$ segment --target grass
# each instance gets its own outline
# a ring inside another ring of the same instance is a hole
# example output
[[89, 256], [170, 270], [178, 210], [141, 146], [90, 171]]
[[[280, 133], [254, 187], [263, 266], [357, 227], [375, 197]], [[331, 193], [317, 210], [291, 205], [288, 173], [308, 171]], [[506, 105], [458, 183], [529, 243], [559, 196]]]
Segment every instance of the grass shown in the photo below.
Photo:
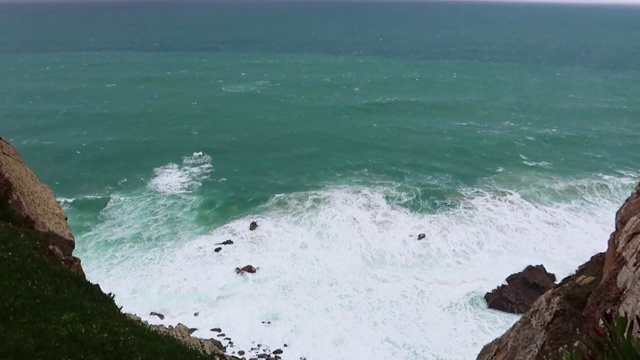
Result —
[[46, 259], [41, 250], [47, 246], [47, 240], [42, 234], [20, 227], [20, 219], [7, 206], [8, 191], [0, 191], [0, 359], [6, 360], [15, 359], [119, 359], [209, 359], [213, 358], [185, 346], [174, 339], [157, 333], [127, 318], [115, 304], [113, 296], [104, 294], [98, 286], [90, 283], [80, 276], [62, 267], [59, 262]]

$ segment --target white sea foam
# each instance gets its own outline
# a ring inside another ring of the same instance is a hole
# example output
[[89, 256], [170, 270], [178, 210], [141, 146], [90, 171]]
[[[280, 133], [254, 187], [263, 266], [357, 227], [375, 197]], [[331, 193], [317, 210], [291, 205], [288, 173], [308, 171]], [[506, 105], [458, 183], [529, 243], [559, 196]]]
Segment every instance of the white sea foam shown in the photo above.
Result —
[[171, 163], [154, 170], [155, 176], [152, 180], [150, 185], [156, 190], [162, 193], [169, 194], [175, 194], [189, 192], [200, 186], [202, 180], [208, 178], [208, 174], [212, 171], [211, 157], [201, 152], [196, 152], [188, 157], [184, 157], [181, 165]]
[[[408, 197], [397, 193], [400, 186], [356, 187], [332, 187], [317, 191], [277, 195], [249, 216], [237, 219], [201, 236], [188, 219], [195, 216], [194, 195], [186, 193], [176, 197], [147, 191], [132, 197], [117, 196], [105, 211], [103, 226], [81, 239], [85, 270], [105, 291], [113, 292], [125, 311], [134, 312], [157, 324], [161, 320], [147, 316], [151, 310], [165, 314], [164, 324], [182, 322], [199, 329], [194, 335], [211, 338], [210, 328], [220, 326], [237, 346], [228, 350], [249, 349], [254, 341], [277, 348], [287, 343], [283, 359], [335, 359], [472, 359], [483, 345], [507, 329], [518, 317], [487, 310], [482, 295], [504, 281], [505, 276], [530, 264], [543, 264], [562, 279], [596, 252], [604, 250], [613, 225], [614, 213], [633, 185], [632, 177], [598, 177], [593, 179], [535, 184], [518, 191], [518, 183], [503, 187], [489, 180], [475, 188], [462, 188], [450, 207], [431, 213], [415, 213], [389, 201]], [[257, 274], [237, 277], [232, 269], [248, 264], [259, 267]], [[235, 243], [215, 253], [216, 243], [232, 238]], [[258, 221], [258, 230], [249, 231], [249, 222]], [[418, 233], [425, 233], [427, 239], [417, 242]], [[154, 241], [139, 241], [155, 236]]]

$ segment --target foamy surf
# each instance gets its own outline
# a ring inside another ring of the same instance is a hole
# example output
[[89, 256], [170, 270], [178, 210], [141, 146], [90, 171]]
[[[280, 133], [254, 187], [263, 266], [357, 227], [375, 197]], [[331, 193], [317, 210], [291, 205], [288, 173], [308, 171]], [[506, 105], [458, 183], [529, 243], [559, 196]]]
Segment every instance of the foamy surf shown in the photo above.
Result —
[[[316, 191], [277, 195], [246, 217], [239, 218], [202, 235], [202, 230], [194, 223], [199, 199], [194, 193], [165, 193], [152, 185], [138, 193], [117, 195], [103, 211], [101, 224], [78, 240], [79, 252], [89, 278], [101, 285], [104, 291], [113, 292], [124, 311], [133, 312], [156, 324], [162, 321], [148, 315], [152, 310], [165, 314], [164, 324], [184, 323], [200, 329], [193, 335], [208, 338], [217, 335], [208, 329], [220, 327], [235, 344], [227, 352], [247, 351], [258, 343], [284, 349], [283, 359], [346, 359], [473, 359], [482, 346], [506, 330], [518, 317], [487, 310], [482, 295], [502, 282], [506, 276], [531, 264], [543, 264], [562, 279], [593, 254], [604, 249], [613, 225], [613, 214], [634, 184], [633, 175], [565, 181], [541, 182], [520, 188], [516, 181], [488, 181], [475, 188], [460, 187], [450, 206], [426, 213], [411, 211], [399, 205], [413, 196], [404, 192], [409, 186], [334, 186]], [[232, 269], [249, 263], [259, 268], [257, 274], [237, 276]], [[248, 230], [251, 220], [260, 224], [255, 231]], [[216, 244], [232, 238], [234, 245], [221, 246]], [[196, 165], [184, 165], [187, 174]], [[423, 241], [416, 240], [419, 233], [427, 235]]]
[[150, 186], [161, 193], [170, 194], [174, 194], [190, 192], [201, 185], [201, 181], [207, 178], [209, 173], [212, 172], [211, 157], [201, 152], [195, 152], [190, 156], [184, 157], [181, 164], [170, 163], [154, 170], [155, 176], [151, 181]]

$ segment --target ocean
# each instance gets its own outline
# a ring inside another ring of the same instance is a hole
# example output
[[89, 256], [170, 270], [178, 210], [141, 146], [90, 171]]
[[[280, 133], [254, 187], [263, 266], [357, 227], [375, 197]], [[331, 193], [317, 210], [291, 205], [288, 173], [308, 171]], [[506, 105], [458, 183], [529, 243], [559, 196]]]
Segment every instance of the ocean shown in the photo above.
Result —
[[[117, 304], [151, 322], [199, 328], [193, 335], [206, 338], [218, 335], [209, 329], [219, 326], [236, 346], [227, 348], [229, 354], [261, 344], [283, 349], [282, 359], [473, 359], [483, 346], [509, 328], [519, 317], [487, 309], [483, 295], [529, 264], [542, 264], [561, 279], [606, 245], [616, 211], [640, 178], [640, 7], [446, 3], [144, 2], [101, 4], [0, 5], [0, 133], [16, 146], [40, 179], [51, 186], [68, 215], [88, 279], [114, 295]], [[237, 276], [233, 269], [250, 264], [259, 268], [256, 274]], [[153, 311], [166, 315], [164, 320], [148, 315]], [[215, 245], [230, 238], [234, 245]]]

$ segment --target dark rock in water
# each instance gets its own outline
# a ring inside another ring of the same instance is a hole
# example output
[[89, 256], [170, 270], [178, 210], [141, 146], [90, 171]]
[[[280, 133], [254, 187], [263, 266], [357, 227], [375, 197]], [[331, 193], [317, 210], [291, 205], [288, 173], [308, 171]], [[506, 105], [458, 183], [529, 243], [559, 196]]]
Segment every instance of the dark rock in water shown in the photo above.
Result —
[[198, 330], [197, 328], [189, 328], [189, 332], [188, 330], [189, 335], [190, 335], [194, 332]]
[[161, 319], [159, 320], [164, 320], [165, 316], [163, 314], [155, 312], [151, 312], [150, 315], [151, 316], [156, 316]]
[[225, 341], [229, 341], [232, 339], [228, 337], [225, 337], [224, 339]]
[[194, 318], [195, 317], [199, 316], [199, 312], [195, 312], [194, 314]]
[[286, 343], [282, 346], [284, 347], [288, 347], [288, 345]]
[[236, 268], [235, 270], [236, 274], [255, 273], [257, 270], [258, 269], [251, 265], [247, 265], [241, 268]]
[[238, 350], [238, 355], [243, 356], [245, 353], [245, 351], [241, 350], [239, 352]]
[[521, 272], [510, 275], [506, 280], [508, 285], [501, 285], [484, 296], [489, 308], [516, 314], [522, 314], [529, 310], [534, 301], [543, 294], [554, 287], [556, 279], [555, 275], [548, 273], [542, 265], [533, 266], [529, 265]]
[[277, 349], [272, 352], [272, 353], [276, 355], [282, 354], [283, 352], [283, 350], [279, 349]]
[[425, 238], [427, 236], [423, 233], [420, 233], [417, 238], [419, 240], [421, 240]]
[[265, 324], [268, 325], [272, 323], [269, 321], [262, 321], [262, 324]]
[[252, 231], [258, 228], [258, 226], [257, 222], [253, 221], [254, 222], [251, 222], [249, 229]]
[[221, 333], [216, 336], [218, 337], [224, 337], [227, 335], [225, 333]]
[[260, 354], [256, 357], [263, 359], [265, 359], [269, 357], [267, 354]]
[[211, 329], [210, 330], [210, 331], [215, 332], [221, 332], [221, 329], [219, 328], [213, 328]]
[[230, 240], [223, 241], [225, 242], [218, 243], [215, 245], [231, 245], [235, 243], [233, 241], [229, 239]]
[[214, 249], [214, 252], [220, 252], [222, 248], [220, 247], [218, 247]]

